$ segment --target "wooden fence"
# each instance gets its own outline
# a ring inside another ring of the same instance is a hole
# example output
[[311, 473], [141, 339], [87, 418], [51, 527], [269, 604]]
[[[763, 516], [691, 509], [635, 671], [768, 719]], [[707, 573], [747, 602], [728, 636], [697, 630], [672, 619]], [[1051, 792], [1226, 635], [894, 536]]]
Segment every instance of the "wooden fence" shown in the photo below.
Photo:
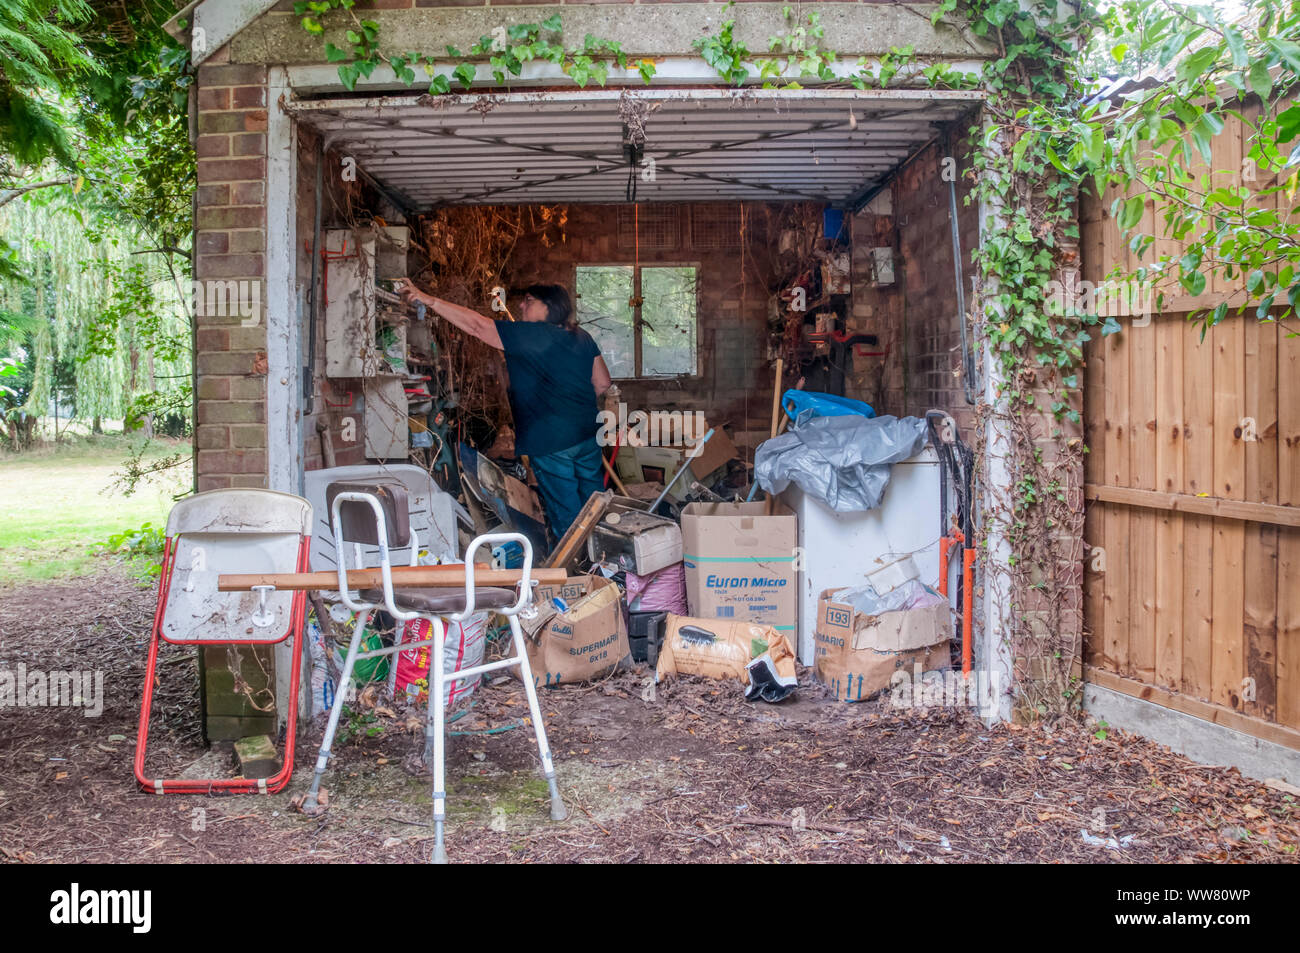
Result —
[[[1085, 662], [1088, 681], [1300, 749], [1300, 337], [1287, 337], [1300, 323], [1259, 322], [1251, 309], [1242, 317], [1231, 316], [1205, 334], [1186, 319], [1188, 311], [1244, 300], [1243, 288], [1217, 278], [1196, 298], [1168, 289], [1164, 313], [1143, 315], [1130, 296], [1110, 294], [1103, 305], [1120, 323], [1121, 331], [1089, 342], [1085, 372], [1086, 486]], [[1108, 214], [1112, 196], [1082, 204], [1083, 278], [1099, 284], [1114, 262], [1138, 263]], [[1270, 174], [1246, 166], [1241, 124], [1234, 122], [1214, 143], [1213, 164], [1193, 171], [1212, 173], [1214, 180], [1273, 184]], [[1154, 202], [1148, 201], [1144, 231], [1162, 234]], [[1287, 209], [1287, 196], [1265, 197]], [[1171, 246], [1161, 239], [1156, 253]]]

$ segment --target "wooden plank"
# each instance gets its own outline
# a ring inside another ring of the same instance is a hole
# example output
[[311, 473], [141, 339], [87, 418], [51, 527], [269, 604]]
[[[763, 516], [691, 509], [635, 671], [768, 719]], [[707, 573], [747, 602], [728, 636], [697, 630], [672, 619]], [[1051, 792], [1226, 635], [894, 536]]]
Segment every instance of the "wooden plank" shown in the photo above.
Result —
[[[1130, 487], [1153, 492], [1157, 486], [1157, 429], [1156, 410], [1157, 324], [1153, 321], [1122, 316], [1123, 334], [1128, 337], [1129, 357], [1128, 411], [1129, 415]], [[1129, 649], [1130, 671], [1144, 682], [1154, 682], [1156, 669], [1156, 528], [1157, 516], [1148, 510], [1137, 508], [1129, 513]], [[1148, 204], [1142, 227], [1149, 234], [1153, 227], [1152, 205]], [[1129, 267], [1137, 268], [1138, 256], [1129, 251]]]
[[1128, 488], [1085, 484], [1084, 489], [1085, 499], [1155, 510], [1209, 516], [1279, 526], [1300, 526], [1300, 507], [1287, 506], [1193, 496], [1189, 494], [1172, 494]]
[[[1197, 698], [1209, 700], [1211, 688], [1211, 649], [1213, 521], [1207, 517], [1196, 516], [1184, 519], [1184, 544], [1183, 691]], [[1184, 486], [1187, 494], [1211, 493], [1213, 489], [1213, 353], [1209, 341], [1202, 341], [1197, 330], [1193, 327], [1184, 338]]]
[[1127, 580], [1129, 600], [1129, 669], [1138, 678], [1147, 683], [1154, 682], [1156, 670], [1156, 574], [1157, 568], [1156, 527], [1157, 517], [1149, 511], [1135, 508], [1130, 514], [1129, 566]]
[[1138, 682], [1095, 667], [1086, 667], [1085, 674], [1087, 681], [1110, 690], [1141, 699], [1267, 741], [1292, 749], [1300, 750], [1300, 730], [1269, 723], [1224, 707], [1190, 698], [1185, 695]]
[[1278, 601], [1276, 643], [1276, 718], [1279, 723], [1300, 729], [1300, 530], [1287, 528], [1279, 531], [1277, 576]]
[[1246, 685], [1244, 689], [1242, 711], [1271, 721], [1276, 718], [1276, 667], [1278, 584], [1278, 527], [1265, 525], [1247, 525], [1244, 530], [1245, 542], [1244, 562], [1245, 590], [1243, 629]]
[[1105, 579], [1104, 564], [1099, 564], [1099, 557], [1104, 558], [1105, 523], [1108, 507], [1099, 503], [1095, 503], [1085, 508], [1084, 539], [1087, 547], [1084, 553], [1084, 656], [1088, 664], [1103, 665], [1105, 656]]
[[1092, 338], [1085, 347], [1085, 363], [1083, 375], [1083, 388], [1084, 408], [1083, 412], [1084, 436], [1088, 451], [1084, 458], [1085, 482], [1106, 483], [1109, 476], [1106, 467], [1106, 395], [1108, 384], [1106, 373], [1106, 357], [1109, 347], [1106, 341], [1101, 339], [1099, 330], [1093, 328]]
[[1245, 443], [1244, 437], [1245, 399], [1245, 318], [1229, 317], [1209, 331], [1207, 338], [1213, 349], [1213, 447], [1214, 483], [1211, 495], [1222, 499], [1245, 500]]
[[1214, 422], [1213, 383], [1214, 361], [1210, 338], [1212, 331], [1203, 342], [1193, 327], [1183, 339], [1184, 351], [1184, 487], [1186, 492], [1194, 495], [1202, 493], [1214, 495], [1213, 466], [1214, 459], [1213, 436]]
[[1126, 674], [1130, 671], [1129, 654], [1129, 617], [1130, 607], [1129, 590], [1132, 583], [1129, 567], [1129, 516], [1124, 508], [1110, 508], [1104, 523], [1103, 550], [1104, 568], [1103, 593], [1105, 634], [1104, 643], [1105, 667], [1118, 673]]
[[1184, 516], [1184, 595], [1182, 669], [1182, 693], [1195, 698], [1208, 700], [1210, 695], [1212, 646], [1211, 638], [1213, 535], [1214, 520], [1208, 516]]
[[[1246, 526], [1244, 558], [1245, 594], [1243, 629], [1246, 688], [1243, 692], [1243, 711], [1270, 720], [1276, 719], [1276, 663], [1278, 591], [1278, 528], [1270, 525]], [[1245, 447], [1245, 500], [1277, 504], [1277, 325], [1257, 320], [1251, 310], [1245, 317], [1245, 414], [1243, 438]]]
[[[1245, 541], [1244, 526], [1240, 521], [1218, 519], [1214, 526], [1211, 637], [1212, 644], [1210, 701], [1238, 710], [1245, 671], [1243, 621], [1245, 609], [1244, 550]], [[1214, 488], [1210, 494], [1224, 500], [1245, 500], [1245, 442], [1243, 438], [1244, 397], [1245, 318], [1230, 316], [1211, 330], [1207, 338], [1213, 349], [1213, 426]], [[1229, 153], [1216, 153], [1216, 182], [1224, 178], [1219, 173]], [[1231, 290], [1219, 278], [1218, 291]], [[1239, 150], [1233, 161], [1240, 162]]]
[[[337, 590], [338, 578], [336, 570], [302, 573], [235, 573], [218, 575], [218, 592], [248, 591], [257, 586], [268, 585], [280, 590]], [[430, 588], [464, 589], [466, 582], [465, 566], [458, 564], [424, 566], [392, 566], [390, 572], [393, 589]], [[475, 585], [482, 587], [513, 587], [522, 579], [522, 570], [495, 570], [486, 565], [476, 564], [474, 573]], [[350, 590], [382, 587], [382, 570], [378, 568], [348, 570], [347, 581]], [[529, 577], [543, 585], [562, 585], [568, 577], [562, 570], [533, 567]]]
[[592, 493], [579, 513], [544, 563], [545, 567], [569, 569], [585, 549], [586, 541], [603, 516], [614, 496], [612, 491]]
[[[1279, 533], [1277, 658], [1276, 673], [1277, 719], [1282, 724], [1300, 727], [1300, 531], [1288, 529]], [[1300, 336], [1288, 336], [1286, 328], [1281, 328], [1278, 339], [1278, 502], [1283, 505], [1300, 508]], [[1287, 322], [1292, 328], [1298, 322]]]
[[[1242, 123], [1234, 117], [1229, 117], [1220, 133], [1211, 139], [1211, 187], [1236, 188], [1242, 184]], [[1221, 294], [1227, 294], [1244, 288], [1244, 278], [1240, 273], [1231, 278], [1216, 273], [1208, 284], [1208, 289]]]
[[1243, 658], [1243, 619], [1245, 610], [1243, 553], [1244, 549], [1244, 524], [1238, 521], [1214, 520], [1211, 637], [1211, 701], [1235, 709], [1240, 708], [1242, 684], [1245, 670]]
[[1260, 322], [1250, 311], [1244, 319], [1244, 357], [1245, 395], [1242, 439], [1245, 457], [1245, 500], [1275, 504], [1278, 498], [1278, 328], [1275, 322]]
[[[1104, 654], [1109, 669], [1126, 675], [1130, 670], [1129, 655], [1129, 591], [1130, 583], [1129, 560], [1129, 512], [1116, 509], [1108, 513], [1105, 522], [1103, 543], [1105, 567], [1104, 590], [1105, 645]], [[1129, 346], [1126, 332], [1108, 335], [1104, 342], [1107, 379], [1105, 398], [1105, 454], [1108, 484], [1121, 487], [1130, 486], [1129, 422]], [[1113, 251], [1108, 241], [1108, 255]]]
[[[1155, 576], [1155, 682], [1174, 690], [1181, 688], [1183, 641], [1183, 580], [1184, 576], [1183, 517], [1171, 511], [1157, 515], [1155, 538], [1156, 567]], [[1183, 494], [1183, 339], [1190, 331], [1180, 318], [1156, 320], [1152, 326], [1157, 342], [1157, 361], [1155, 370], [1156, 410], [1156, 461], [1157, 489], [1166, 493]]]

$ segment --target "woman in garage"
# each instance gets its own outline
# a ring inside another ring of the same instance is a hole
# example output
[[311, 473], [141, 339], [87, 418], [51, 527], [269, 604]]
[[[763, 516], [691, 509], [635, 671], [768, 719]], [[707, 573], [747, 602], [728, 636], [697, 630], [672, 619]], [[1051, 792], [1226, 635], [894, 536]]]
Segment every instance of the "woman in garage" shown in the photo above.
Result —
[[601, 451], [596, 439], [598, 399], [611, 385], [610, 373], [593, 338], [575, 323], [570, 295], [560, 284], [537, 284], [526, 288], [516, 321], [496, 321], [470, 309], [419, 291], [409, 279], [403, 279], [399, 292], [422, 303], [460, 329], [504, 353], [510, 380], [509, 399], [515, 422], [516, 452], [529, 457], [555, 537], [562, 537], [592, 492], [603, 490]]

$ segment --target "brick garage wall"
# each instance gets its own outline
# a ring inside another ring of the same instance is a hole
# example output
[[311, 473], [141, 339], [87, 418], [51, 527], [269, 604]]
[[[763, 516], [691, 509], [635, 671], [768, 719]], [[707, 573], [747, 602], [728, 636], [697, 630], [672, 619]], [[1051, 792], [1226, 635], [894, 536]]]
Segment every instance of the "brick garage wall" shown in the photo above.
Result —
[[[254, 293], [265, 307], [267, 71], [264, 67], [229, 64], [220, 50], [199, 69], [197, 97], [197, 188], [194, 274], [206, 298], [210, 282], [235, 282], [242, 294]], [[196, 439], [198, 490], [266, 486], [266, 331], [264, 313], [254, 322], [241, 316], [237, 307], [231, 315], [200, 313], [196, 320], [197, 422]]]
[[[952, 256], [948, 184], [942, 177], [944, 153], [937, 144], [924, 152], [902, 170], [894, 182], [892, 202], [898, 237], [897, 278], [902, 290], [902, 302], [896, 316], [902, 327], [895, 332], [903, 347], [900, 355], [905, 413], [920, 416], [928, 409], [945, 409], [952, 413], [969, 442], [974, 422], [971, 408], [966, 404], [961, 373], [962, 362], [961, 337]], [[963, 277], [968, 309], [970, 304], [970, 281], [975, 269], [971, 256], [978, 243], [978, 216], [975, 207], [963, 203], [967, 189], [959, 176], [957, 183], [958, 222], [963, 256]], [[959, 173], [966, 150], [964, 145], [955, 148], [956, 169]]]
[[[943, 409], [953, 414], [969, 443], [973, 435], [973, 412], [965, 401], [961, 372], [961, 339], [952, 260], [948, 184], [941, 176], [943, 152], [935, 145], [913, 159], [891, 183], [887, 204], [875, 203], [852, 218], [853, 290], [849, 323], [852, 331], [876, 334], [881, 341], [873, 350], [888, 350], [887, 356], [875, 360], [857, 356], [846, 392], [872, 404], [879, 413], [920, 416], [930, 409]], [[958, 181], [958, 212], [968, 304], [970, 278], [975, 272], [971, 254], [978, 240], [978, 219], [974, 208], [964, 206], [965, 187]], [[895, 282], [885, 287], [872, 284], [871, 247], [888, 247], [894, 250]]]
[[[846, 373], [845, 395], [865, 401], [881, 414], [901, 415], [905, 411], [903, 361], [905, 349], [902, 337], [903, 291], [897, 278], [900, 273], [897, 260], [898, 242], [896, 223], [892, 214], [864, 211], [851, 218], [852, 292], [847, 323], [848, 333], [875, 334], [879, 340], [877, 345], [857, 348], [851, 360], [851, 371]], [[891, 285], [874, 285], [872, 249], [879, 247], [890, 248], [895, 254], [896, 281]], [[866, 356], [862, 352], [886, 352], [879, 356]]]

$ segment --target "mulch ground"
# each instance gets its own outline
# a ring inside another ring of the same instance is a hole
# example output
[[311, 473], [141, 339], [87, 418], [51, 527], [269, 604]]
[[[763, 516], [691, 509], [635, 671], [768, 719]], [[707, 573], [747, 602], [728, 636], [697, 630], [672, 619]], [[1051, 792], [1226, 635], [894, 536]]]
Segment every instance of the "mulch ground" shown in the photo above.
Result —
[[[523, 691], [510, 679], [481, 687], [449, 744], [449, 854], [457, 861], [614, 862], [838, 861], [843, 862], [1295, 862], [1300, 844], [1300, 807], [1295, 796], [1224, 769], [1199, 765], [1139, 737], [1088, 723], [986, 727], [965, 709], [891, 709], [886, 701], [848, 706], [826, 697], [802, 670], [797, 699], [779, 705], [747, 704], [733, 684], [683, 678], [653, 688], [645, 669], [619, 673], [600, 683], [543, 692], [543, 709], [570, 818], [550, 823], [529, 727], [484, 734], [520, 722], [527, 714]], [[319, 862], [428, 860], [431, 833], [428, 776], [420, 772], [421, 718], [378, 700], [360, 707], [325, 779], [331, 809], [317, 819], [294, 814], [288, 801], [308, 785], [322, 726], [315, 722], [297, 746], [295, 777], [286, 791], [274, 796], [153, 796], [138, 791], [131, 768], [153, 594], [107, 563], [97, 575], [64, 583], [0, 590], [0, 669], [95, 670], [104, 672], [104, 712], [94, 719], [75, 708], [0, 708], [0, 857], [11, 862]], [[178, 767], [200, 759], [196, 668], [190, 652], [178, 648], [163, 654], [149, 761]]]

